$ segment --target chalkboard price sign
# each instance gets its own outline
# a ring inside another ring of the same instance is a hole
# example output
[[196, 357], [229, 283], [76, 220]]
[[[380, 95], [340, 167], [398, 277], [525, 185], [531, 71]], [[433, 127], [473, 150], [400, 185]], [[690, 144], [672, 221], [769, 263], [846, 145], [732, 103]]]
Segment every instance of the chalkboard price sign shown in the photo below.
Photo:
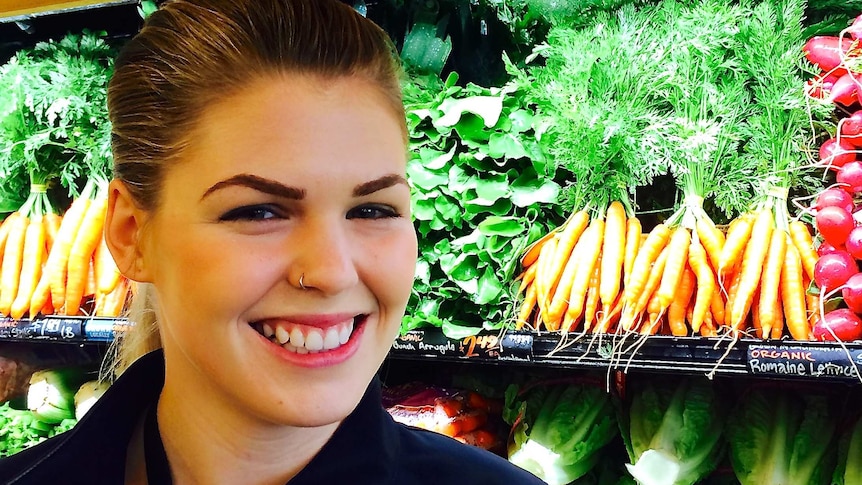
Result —
[[837, 378], [842, 379], [857, 378], [862, 368], [862, 348], [855, 348], [851, 347], [846, 350], [838, 346], [772, 346], [750, 345], [747, 352], [747, 364], [750, 374], [761, 375], [813, 378]]
[[0, 338], [30, 340], [28, 339], [43, 340], [81, 340], [83, 336], [82, 320], [73, 318], [45, 318], [33, 320], [26, 319], [20, 320], [5, 317], [0, 323]]
[[440, 332], [418, 330], [409, 332], [398, 337], [394, 343], [392, 349], [393, 355], [440, 357], [477, 360], [490, 360], [531, 361], [533, 338], [531, 334], [518, 332], [506, 333], [484, 333], [472, 336], [468, 336], [458, 340], [448, 338]]

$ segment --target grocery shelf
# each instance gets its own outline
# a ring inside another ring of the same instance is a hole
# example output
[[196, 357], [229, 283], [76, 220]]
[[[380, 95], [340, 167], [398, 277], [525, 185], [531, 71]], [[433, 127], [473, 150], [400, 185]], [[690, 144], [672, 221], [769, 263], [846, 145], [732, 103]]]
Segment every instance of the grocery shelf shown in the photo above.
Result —
[[8, 317], [0, 319], [0, 341], [16, 341], [39, 342], [37, 341], [80, 343], [92, 343], [103, 344], [111, 341], [128, 326], [127, 320], [121, 318], [101, 317], [91, 317], [47, 316], [42, 318], [16, 320]]
[[523, 332], [483, 332], [476, 336], [458, 340], [446, 338], [438, 329], [411, 331], [397, 339], [389, 356], [394, 359], [465, 361], [499, 364], [515, 363], [562, 368], [599, 368], [626, 371], [648, 371], [723, 376], [740, 376], [847, 381], [851, 383], [862, 383], [859, 377], [862, 366], [862, 341], [842, 346], [833, 342], [765, 341], [754, 339], [743, 339], [733, 342], [729, 339], [693, 337], [652, 336], [640, 342], [634, 337], [625, 338], [605, 334], [591, 342], [591, 335], [578, 340], [570, 336], [568, 345], [560, 347], [560, 335], [547, 333], [539, 334]]
[[60, 14], [88, 10], [93, 10], [116, 6], [137, 4], [138, 0], [42, 0], [20, 0], [6, 5], [0, 4], [0, 23], [19, 22], [42, 16]]

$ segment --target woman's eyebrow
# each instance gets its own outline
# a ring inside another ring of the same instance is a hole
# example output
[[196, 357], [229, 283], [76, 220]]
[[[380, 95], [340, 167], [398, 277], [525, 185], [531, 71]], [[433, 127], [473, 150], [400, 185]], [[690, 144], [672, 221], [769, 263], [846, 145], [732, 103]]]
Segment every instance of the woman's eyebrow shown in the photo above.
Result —
[[201, 200], [217, 191], [228, 187], [237, 186], [247, 187], [262, 192], [287, 199], [300, 200], [304, 198], [306, 193], [304, 189], [288, 186], [273, 180], [249, 174], [239, 174], [218, 182], [207, 189], [202, 196]]
[[353, 197], [359, 197], [369, 195], [380, 190], [399, 184], [403, 184], [409, 187], [407, 180], [403, 176], [396, 174], [389, 174], [368, 182], [366, 182], [356, 186], [353, 191]]

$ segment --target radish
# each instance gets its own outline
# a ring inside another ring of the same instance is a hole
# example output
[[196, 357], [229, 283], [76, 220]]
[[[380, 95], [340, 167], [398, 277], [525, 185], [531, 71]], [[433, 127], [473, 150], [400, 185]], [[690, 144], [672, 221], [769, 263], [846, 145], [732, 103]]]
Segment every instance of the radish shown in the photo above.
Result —
[[827, 99], [830, 101], [843, 106], [850, 106], [857, 102], [857, 95], [858, 87], [856, 79], [849, 73], [847, 73], [840, 77], [834, 84]]
[[862, 110], [858, 110], [848, 117], [843, 119], [840, 123], [841, 139], [847, 141], [855, 147], [862, 147]]
[[836, 167], [840, 167], [847, 163], [855, 160], [855, 154], [851, 152], [855, 147], [844, 139], [838, 140], [834, 138], [830, 138], [821, 145], [819, 152], [821, 164], [825, 166]]
[[814, 274], [814, 278], [819, 288], [823, 289], [827, 292], [831, 292], [845, 283], [852, 276], [858, 272], [858, 268], [855, 260], [847, 251], [837, 251], [832, 253], [819, 257], [815, 265]]
[[824, 72], [806, 82], [805, 93], [810, 97], [818, 99], [825, 99], [828, 97], [832, 90], [836, 81], [842, 76], [847, 73], [847, 70], [842, 68], [838, 68], [828, 72]]
[[841, 251], [846, 251], [845, 246], [834, 246], [826, 241], [822, 241], [816, 250], [818, 256], [822, 256], [836, 252]]
[[829, 206], [838, 207], [850, 212], [854, 211], [854, 202], [852, 196], [847, 191], [834, 187], [823, 190], [816, 199], [815, 210], [819, 210]]
[[842, 55], [846, 55], [849, 51], [853, 40], [845, 38], [840, 39], [832, 36], [815, 36], [810, 39], [803, 48], [806, 58], [823, 70], [828, 71], [833, 69], [842, 63]]
[[862, 38], [862, 15], [858, 15], [855, 19], [851, 25], [847, 30], [847, 31], [853, 39], [858, 39]]
[[857, 259], [862, 259], [862, 226], [857, 226], [852, 230], [848, 236], [845, 244], [846, 250], [850, 255]]
[[842, 291], [842, 298], [850, 310], [857, 314], [862, 313], [862, 273], [856, 273], [848, 279]]
[[839, 341], [848, 342], [862, 338], [862, 321], [851, 309], [837, 309], [825, 314], [823, 318], [816, 321], [812, 329], [813, 336], [816, 340], [825, 341], [836, 341], [836, 336]]
[[835, 247], [842, 246], [850, 233], [855, 226], [855, 222], [852, 216], [849, 212], [842, 208], [831, 206], [833, 207], [826, 207], [818, 211], [815, 217], [815, 223], [818, 231], [823, 237], [827, 241]]
[[836, 181], [840, 184], [846, 184], [843, 188], [848, 192], [854, 194], [862, 191], [862, 163], [855, 161], [844, 164], [839, 170], [836, 176]]

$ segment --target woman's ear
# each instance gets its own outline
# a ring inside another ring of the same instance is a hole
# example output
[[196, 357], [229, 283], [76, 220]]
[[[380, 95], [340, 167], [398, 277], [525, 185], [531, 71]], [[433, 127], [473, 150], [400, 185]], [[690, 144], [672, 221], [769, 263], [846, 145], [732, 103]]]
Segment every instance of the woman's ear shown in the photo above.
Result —
[[105, 238], [107, 246], [113, 257], [121, 273], [131, 280], [139, 282], [150, 282], [150, 276], [144, 261], [143, 242], [143, 230], [148, 212], [138, 207], [128, 189], [122, 181], [115, 179], [110, 182], [105, 227]]

